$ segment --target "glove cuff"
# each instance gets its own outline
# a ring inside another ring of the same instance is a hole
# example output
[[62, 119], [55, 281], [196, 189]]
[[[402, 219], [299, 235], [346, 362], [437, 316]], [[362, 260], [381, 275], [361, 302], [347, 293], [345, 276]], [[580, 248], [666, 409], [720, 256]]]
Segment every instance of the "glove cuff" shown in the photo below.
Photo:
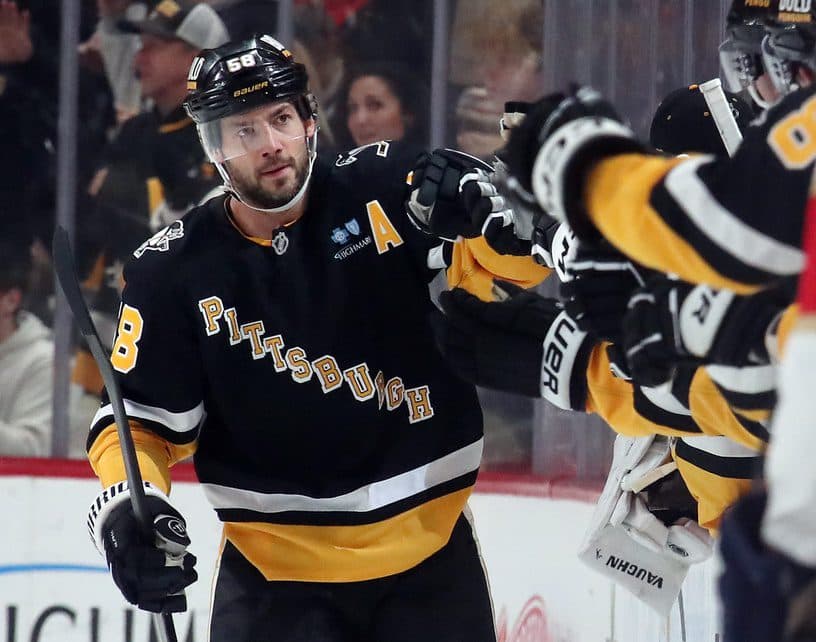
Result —
[[635, 138], [634, 132], [627, 126], [612, 118], [595, 116], [586, 116], [566, 123], [554, 131], [547, 139], [538, 152], [533, 165], [532, 176], [532, 190], [543, 210], [559, 221], [568, 222], [579, 238], [597, 237], [583, 205], [583, 185], [585, 174], [598, 161], [607, 156], [633, 151], [640, 151], [644, 148]]
[[579, 329], [576, 323], [567, 313], [562, 311], [550, 325], [543, 343], [543, 356], [541, 364], [540, 395], [545, 399], [563, 410], [585, 410], [587, 390], [586, 371], [593, 342], [589, 340], [587, 333]]
[[[91, 505], [88, 514], [87, 525], [90, 536], [95, 546], [102, 556], [106, 556], [103, 540], [105, 522], [114, 510], [126, 502], [130, 502], [130, 486], [126, 479], [103, 489]], [[158, 488], [148, 481], [143, 481], [145, 495], [158, 497], [169, 504], [169, 498]]]

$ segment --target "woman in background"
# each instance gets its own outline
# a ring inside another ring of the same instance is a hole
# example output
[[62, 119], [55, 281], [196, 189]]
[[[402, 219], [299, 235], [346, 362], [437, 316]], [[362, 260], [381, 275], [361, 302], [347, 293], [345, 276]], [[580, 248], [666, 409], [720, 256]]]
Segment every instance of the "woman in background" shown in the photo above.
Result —
[[337, 119], [337, 141], [339, 149], [358, 147], [382, 140], [401, 140], [424, 147], [428, 146], [428, 89], [410, 69], [399, 63], [382, 61], [363, 63], [350, 70], [338, 98]]

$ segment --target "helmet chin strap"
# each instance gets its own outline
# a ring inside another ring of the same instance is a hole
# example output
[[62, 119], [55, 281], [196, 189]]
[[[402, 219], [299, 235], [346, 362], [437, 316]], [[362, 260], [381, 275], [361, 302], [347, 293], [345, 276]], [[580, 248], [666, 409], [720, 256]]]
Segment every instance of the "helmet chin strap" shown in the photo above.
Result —
[[313, 135], [307, 140], [307, 145], [309, 160], [309, 166], [307, 174], [302, 186], [294, 196], [288, 201], [280, 206], [272, 208], [262, 208], [244, 198], [235, 188], [227, 172], [222, 163], [216, 163], [216, 167], [220, 174], [224, 182], [225, 189], [238, 200], [253, 209], [262, 212], [271, 214], [280, 213], [288, 210], [295, 206], [305, 195], [312, 174], [313, 166], [317, 156], [317, 140], [318, 128], [316, 128]]

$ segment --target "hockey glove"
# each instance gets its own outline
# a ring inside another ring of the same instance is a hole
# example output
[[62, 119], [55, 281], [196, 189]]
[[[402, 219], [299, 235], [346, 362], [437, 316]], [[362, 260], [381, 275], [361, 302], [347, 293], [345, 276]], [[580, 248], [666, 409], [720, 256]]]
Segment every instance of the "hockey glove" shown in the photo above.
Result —
[[584, 411], [586, 399], [586, 370], [593, 343], [579, 330], [557, 302], [505, 282], [498, 282], [497, 289], [505, 299], [497, 302], [484, 302], [459, 287], [442, 293], [439, 298], [446, 315], [436, 314], [432, 320], [440, 350], [455, 371], [476, 385], [534, 397], [543, 397], [560, 408]]
[[723, 608], [724, 642], [742, 642], [749, 640], [760, 642], [816, 642], [816, 569], [803, 566], [764, 545], [759, 530], [767, 498], [765, 492], [754, 492], [740, 499], [726, 514], [721, 527], [720, 550], [723, 563], [723, 571], [719, 580], [719, 591]]
[[96, 547], [105, 557], [115, 582], [127, 601], [146, 611], [159, 612], [178, 612], [186, 610], [185, 588], [198, 578], [194, 567], [197, 558], [186, 550], [190, 543], [184, 519], [170, 503], [166, 495], [148, 482], [144, 482], [148, 509], [153, 521], [153, 531], [146, 534], [138, 523], [132, 508], [128, 483], [123, 481], [102, 491], [89, 509], [88, 528]]
[[608, 156], [643, 150], [644, 146], [634, 139], [634, 133], [624, 123], [613, 107], [591, 88], [580, 87], [567, 94], [557, 93], [546, 96], [537, 102], [519, 125], [513, 129], [507, 148], [507, 160], [511, 175], [515, 176], [524, 190], [533, 194], [543, 210], [559, 221], [568, 222], [579, 238], [597, 238], [597, 232], [589, 219], [583, 203], [584, 180], [596, 163]]
[[700, 364], [720, 364], [740, 367], [768, 362], [765, 340], [769, 327], [783, 309], [768, 292], [750, 296], [738, 296], [726, 290], [714, 290], [706, 286], [697, 286], [664, 277], [656, 277], [632, 295], [623, 323], [624, 332], [623, 343], [631, 375], [637, 383], [648, 386], [656, 386], [670, 381], [677, 365], [681, 363]]
[[491, 166], [477, 158], [456, 150], [438, 149], [432, 153], [421, 155], [412, 170], [409, 191], [406, 202], [406, 210], [410, 220], [421, 231], [445, 240], [455, 241], [458, 237], [473, 238], [482, 234], [482, 228], [489, 219], [502, 227], [512, 220], [512, 214], [490, 181], [489, 175], [494, 171]]
[[630, 261], [613, 247], [604, 241], [592, 243], [574, 241], [564, 261], [567, 273], [561, 285], [561, 296], [565, 302], [565, 308], [575, 320], [580, 328], [614, 344], [620, 344], [622, 337], [622, 324], [629, 300], [635, 290], [644, 285], [644, 270]]

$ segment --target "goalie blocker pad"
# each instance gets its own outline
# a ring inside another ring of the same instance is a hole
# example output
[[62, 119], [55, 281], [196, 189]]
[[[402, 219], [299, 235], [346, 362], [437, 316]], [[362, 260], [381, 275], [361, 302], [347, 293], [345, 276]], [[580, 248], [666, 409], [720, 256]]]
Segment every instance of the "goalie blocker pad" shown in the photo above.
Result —
[[594, 342], [588, 338], [587, 333], [579, 329], [574, 320], [565, 312], [561, 312], [550, 325], [543, 343], [543, 354], [541, 366], [540, 393], [543, 398], [561, 409], [585, 411], [587, 390], [586, 374], [589, 358]]
[[700, 527], [693, 523], [667, 527], [649, 512], [642, 498], [635, 492], [675, 470], [670, 460], [670, 440], [664, 436], [628, 437], [619, 434], [615, 442], [613, 461], [608, 478], [597, 504], [579, 552], [579, 558], [588, 566], [623, 587], [663, 616], [668, 615], [680, 591], [690, 564], [706, 558], [710, 553], [710, 544], [705, 542]]

